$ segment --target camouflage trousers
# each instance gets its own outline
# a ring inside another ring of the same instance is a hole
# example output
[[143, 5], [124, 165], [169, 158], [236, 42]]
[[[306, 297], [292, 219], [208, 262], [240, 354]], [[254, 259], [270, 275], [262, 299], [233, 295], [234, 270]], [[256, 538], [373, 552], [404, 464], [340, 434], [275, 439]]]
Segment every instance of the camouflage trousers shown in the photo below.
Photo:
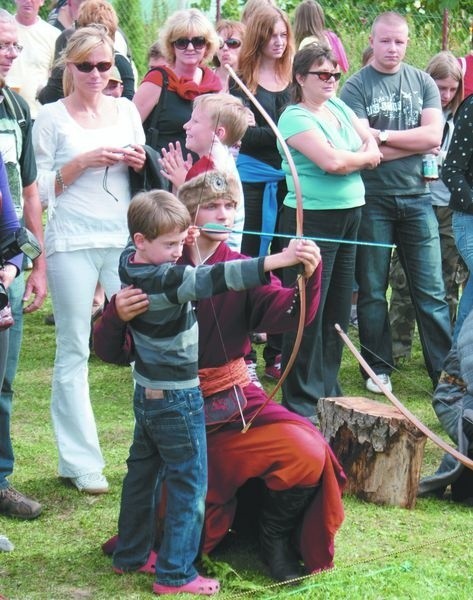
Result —
[[[389, 315], [392, 334], [393, 356], [395, 363], [403, 358], [410, 358], [413, 336], [415, 329], [415, 310], [412, 303], [406, 276], [398, 255], [395, 249], [392, 256], [390, 271], [390, 279], [391, 295], [389, 311]], [[439, 230], [442, 260], [442, 270], [446, 293], [446, 299], [449, 305], [452, 330], [455, 322], [459, 297], [459, 288], [466, 280], [468, 271], [456, 248], [452, 230], [452, 211], [447, 207], [433, 207], [439, 224]]]

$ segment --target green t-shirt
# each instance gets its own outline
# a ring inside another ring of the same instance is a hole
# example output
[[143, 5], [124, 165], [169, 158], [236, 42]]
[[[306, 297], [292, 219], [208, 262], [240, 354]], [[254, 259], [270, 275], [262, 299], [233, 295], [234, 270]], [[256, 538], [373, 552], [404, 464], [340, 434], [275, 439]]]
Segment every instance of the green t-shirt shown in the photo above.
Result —
[[[364, 204], [364, 186], [359, 172], [342, 175], [329, 173], [320, 168], [303, 154], [293, 148], [289, 147], [299, 176], [303, 200], [303, 207], [307, 210], [322, 210], [355, 208]], [[331, 98], [325, 104], [340, 122], [340, 128], [322, 120], [314, 113], [299, 105], [291, 105], [286, 108], [279, 119], [278, 126], [285, 140], [295, 135], [314, 128], [324, 136], [329, 144], [335, 148], [355, 152], [360, 148], [362, 141], [353, 126], [351, 121], [353, 114], [350, 108], [337, 98]], [[290, 172], [288, 162], [278, 141], [278, 148], [282, 157], [282, 168], [285, 172], [288, 190], [284, 204], [293, 208], [297, 206], [293, 178]]]

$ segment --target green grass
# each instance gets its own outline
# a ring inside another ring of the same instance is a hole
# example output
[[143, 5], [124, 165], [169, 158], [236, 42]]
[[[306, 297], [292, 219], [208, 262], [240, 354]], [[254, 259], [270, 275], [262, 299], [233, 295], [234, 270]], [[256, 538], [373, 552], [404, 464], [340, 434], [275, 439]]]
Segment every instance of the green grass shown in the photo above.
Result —
[[[113, 598], [132, 600], [151, 597], [152, 577], [142, 575], [117, 576], [112, 572], [110, 559], [102, 554], [100, 546], [116, 529], [121, 486], [132, 429], [130, 369], [104, 365], [93, 355], [90, 361], [90, 387], [101, 442], [107, 465], [105, 471], [111, 485], [111, 493], [98, 497], [82, 495], [59, 479], [56, 472], [57, 459], [49, 412], [50, 383], [54, 353], [54, 328], [43, 324], [43, 319], [51, 307], [45, 307], [41, 312], [27, 316], [21, 363], [16, 385], [13, 437], [17, 462], [11, 483], [20, 490], [37, 498], [45, 505], [43, 515], [35, 521], [25, 522], [0, 517], [0, 533], [6, 534], [15, 545], [14, 553], [0, 553], [0, 594], [12, 600], [103, 600]], [[209, 570], [218, 574], [222, 582], [221, 598], [388, 599], [466, 600], [472, 597], [472, 513], [469, 507], [438, 500], [419, 500], [414, 510], [378, 506], [345, 497], [346, 519], [336, 539], [336, 568], [303, 581], [296, 586], [274, 586], [258, 556], [255, 542], [235, 540], [209, 558]], [[437, 433], [441, 432], [430, 402], [430, 384], [417, 343], [412, 360], [393, 376], [394, 392], [407, 406]], [[341, 377], [346, 395], [366, 395], [357, 367], [350, 355], [346, 352]], [[431, 474], [437, 465], [442, 452], [428, 442], [426, 446], [423, 474]], [[357, 343], [356, 332], [350, 329], [350, 337]]]

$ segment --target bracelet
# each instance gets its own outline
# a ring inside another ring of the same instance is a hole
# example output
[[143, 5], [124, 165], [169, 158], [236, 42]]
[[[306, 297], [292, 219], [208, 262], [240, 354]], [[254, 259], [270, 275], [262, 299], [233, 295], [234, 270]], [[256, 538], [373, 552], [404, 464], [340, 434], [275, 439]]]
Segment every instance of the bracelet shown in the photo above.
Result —
[[60, 187], [61, 194], [62, 193], [67, 190], [68, 186], [66, 186], [62, 175], [61, 169], [57, 169], [55, 176], [55, 180]]

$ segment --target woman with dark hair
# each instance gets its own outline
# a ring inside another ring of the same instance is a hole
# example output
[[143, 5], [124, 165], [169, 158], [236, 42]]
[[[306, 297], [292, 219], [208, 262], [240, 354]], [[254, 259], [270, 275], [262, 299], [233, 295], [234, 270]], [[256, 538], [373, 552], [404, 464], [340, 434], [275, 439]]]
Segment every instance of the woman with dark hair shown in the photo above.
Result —
[[[315, 420], [315, 409], [318, 398], [343, 395], [337, 379], [344, 345], [333, 327], [337, 322], [344, 329], [348, 328], [355, 266], [355, 245], [343, 242], [356, 239], [361, 216], [361, 207], [364, 203], [364, 186], [360, 173], [360, 169], [373, 168], [380, 162], [381, 154], [374, 138], [345, 103], [336, 97], [337, 81], [341, 78], [338, 64], [332, 51], [327, 46], [309, 45], [296, 54], [293, 66], [293, 91], [292, 102], [281, 116], [278, 126], [288, 145], [300, 178], [303, 201], [305, 235], [336, 240], [320, 242], [323, 265], [321, 299], [318, 312], [313, 322], [305, 328], [298, 356], [283, 386], [283, 401], [286, 406]], [[296, 202], [294, 182], [286, 157], [282, 154], [288, 189], [280, 221], [280, 231], [288, 234], [296, 231]], [[289, 333], [283, 337], [282, 364], [287, 363], [295, 336]], [[287, 268], [282, 279], [286, 282], [293, 281], [298, 274]]]
[[170, 143], [175, 144], [178, 140], [184, 149], [186, 136], [183, 126], [189, 119], [192, 112], [192, 99], [201, 94], [221, 91], [221, 79], [204, 63], [213, 57], [219, 45], [218, 37], [213, 26], [203, 13], [196, 9], [175, 11], [167, 20], [160, 32], [159, 43], [168, 65], [152, 69], [146, 74], [133, 99], [141, 117], [146, 136], [147, 143], [156, 150], [168, 149]]

